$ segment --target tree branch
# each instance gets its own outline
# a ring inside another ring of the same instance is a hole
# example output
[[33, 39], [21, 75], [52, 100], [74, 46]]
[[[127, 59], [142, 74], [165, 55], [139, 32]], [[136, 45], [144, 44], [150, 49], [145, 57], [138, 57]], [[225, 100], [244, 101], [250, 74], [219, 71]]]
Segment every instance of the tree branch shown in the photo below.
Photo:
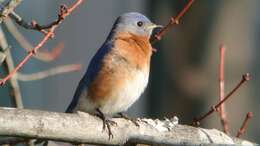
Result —
[[[23, 48], [28, 52], [32, 50], [33, 46], [23, 35], [17, 28], [10, 18], [8, 17], [3, 21], [6, 26], [6, 27], [8, 30], [16, 40], [22, 48]], [[55, 60], [61, 53], [64, 47], [64, 43], [60, 43], [55, 47], [53, 48], [51, 52], [47, 51], [48, 50], [40, 51], [40, 50], [32, 57], [34, 57], [39, 60], [43, 61], [48, 62]]]
[[[0, 39], [1, 37], [0, 44], [0, 49], [6, 56], [3, 62], [5, 68], [5, 72], [6, 70], [9, 74], [14, 68], [14, 64], [12, 56], [10, 50], [10, 46], [9, 46], [4, 33], [2, 29], [2, 26], [0, 26]], [[22, 108], [23, 108], [22, 96], [21, 93], [19, 85], [17, 80], [15, 77], [10, 79], [11, 97], [13, 97], [13, 101], [15, 105], [15, 107]]]
[[235, 136], [239, 138], [241, 135], [245, 133], [247, 125], [248, 125], [248, 121], [253, 117], [253, 113], [252, 112], [248, 112], [245, 119], [242, 124], [241, 127], [238, 131], [237, 135]]
[[41, 111], [10, 108], [0, 108], [0, 135], [5, 136], [11, 136], [27, 138], [45, 139], [57, 141], [61, 141], [73, 143], [105, 144], [106, 145], [119, 145], [128, 142], [148, 144], [174, 144], [179, 145], [214, 144], [245, 144], [245, 143], [254, 145], [254, 143], [239, 139], [230, 137], [222, 132], [215, 129], [206, 129], [177, 124], [176, 118], [163, 120], [141, 119], [138, 120], [140, 127], [135, 126], [132, 122], [119, 118], [112, 119], [117, 122], [117, 126], [112, 126], [112, 131], [115, 137], [109, 141], [107, 131], [103, 132], [102, 129], [102, 121], [96, 117], [85, 113], [71, 114]]
[[57, 66], [53, 68], [39, 72], [30, 74], [24, 74], [17, 72], [15, 76], [16, 76], [18, 80], [23, 81], [30, 81], [43, 79], [48, 77], [56, 75], [65, 73], [70, 72], [79, 71], [81, 68], [81, 64], [67, 64], [69, 65], [65, 65]]
[[[225, 97], [225, 86], [224, 71], [224, 67], [225, 53], [225, 49], [224, 45], [221, 45], [220, 48], [220, 55], [219, 72], [219, 101], [222, 101]], [[220, 121], [223, 127], [223, 131], [226, 133], [228, 133], [229, 129], [228, 120], [225, 108], [225, 104], [224, 103], [220, 105], [219, 110]]]
[[220, 106], [236, 92], [245, 82], [250, 80], [251, 78], [250, 74], [248, 73], [247, 73], [243, 75], [242, 78], [238, 84], [222, 99], [224, 100], [219, 101], [216, 105], [212, 106], [208, 112], [198, 118], [194, 118], [192, 124], [192, 125], [196, 126], [194, 125], [200, 125], [200, 122], [207, 117], [216, 111], [217, 111]]
[[[50, 29], [47, 30], [45, 35], [42, 39], [24, 58], [8, 75], [1, 80], [0, 81], [0, 85], [4, 85], [8, 79], [9, 80], [26, 62], [32, 57], [32, 56], [36, 54], [36, 53], [48, 40], [54, 36], [54, 32], [55, 30], [59, 25], [62, 21], [63, 20], [75, 10], [83, 1], [84, 0], [77, 0], [76, 2], [72, 4], [69, 8], [66, 8], [66, 11], [64, 10], [59, 11], [62, 12], [59, 14], [62, 19], [59, 23], [55, 24], [52, 25]], [[65, 7], [61, 8], [64, 9], [64, 8]]]
[[0, 14], [0, 24], [2, 22], [4, 18], [8, 16], [10, 12], [11, 13], [22, 1], [23, 0], [10, 0], [7, 4], [3, 9]]
[[180, 20], [183, 16], [189, 9], [192, 5], [194, 1], [195, 0], [189, 0], [187, 4], [184, 7], [177, 15], [176, 17], [171, 17], [170, 20], [166, 26], [165, 26], [157, 33], [151, 38], [151, 42], [153, 43], [159, 40], [161, 40], [161, 38], [168, 30], [169, 32], [169, 29], [175, 25], [178, 25]]

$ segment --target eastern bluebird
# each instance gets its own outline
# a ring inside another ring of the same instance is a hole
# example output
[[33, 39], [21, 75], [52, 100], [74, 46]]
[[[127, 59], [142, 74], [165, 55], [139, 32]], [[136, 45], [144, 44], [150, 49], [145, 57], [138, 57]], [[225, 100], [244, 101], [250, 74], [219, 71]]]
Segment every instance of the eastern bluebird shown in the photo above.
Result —
[[85, 75], [83, 77], [79, 83], [71, 103], [66, 111], [68, 113], [79, 111], [87, 112], [93, 114], [97, 114], [103, 121], [103, 129], [108, 128], [109, 136], [113, 137], [110, 129], [110, 125], [115, 123], [107, 118], [107, 117], [115, 114], [124, 112], [138, 99], [145, 89], [148, 83], [150, 64], [150, 60], [152, 52], [152, 47], [149, 40], [152, 33], [153, 29], [160, 26], [153, 23], [145, 16], [139, 13], [133, 12], [122, 14], [117, 18], [107, 38], [104, 43], [94, 56], [91, 61]]

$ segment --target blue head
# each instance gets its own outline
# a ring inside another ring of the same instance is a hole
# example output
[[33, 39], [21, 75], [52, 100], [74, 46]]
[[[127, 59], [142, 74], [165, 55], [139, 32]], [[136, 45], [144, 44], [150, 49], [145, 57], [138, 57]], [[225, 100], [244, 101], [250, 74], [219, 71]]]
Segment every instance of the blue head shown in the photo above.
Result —
[[131, 33], [137, 35], [150, 37], [154, 28], [159, 27], [161, 27], [161, 25], [157, 25], [153, 23], [145, 16], [139, 13], [135, 12], [130, 12], [128, 13], [122, 14], [122, 15], [118, 17], [114, 25], [111, 33], [116, 33], [120, 32], [125, 33]]

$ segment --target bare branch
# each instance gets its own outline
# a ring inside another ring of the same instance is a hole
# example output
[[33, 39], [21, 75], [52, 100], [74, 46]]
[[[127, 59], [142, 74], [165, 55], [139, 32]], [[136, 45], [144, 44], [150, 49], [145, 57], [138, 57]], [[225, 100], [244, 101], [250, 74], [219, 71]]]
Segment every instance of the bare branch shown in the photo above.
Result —
[[237, 137], [239, 138], [241, 135], [245, 133], [247, 125], [248, 125], [248, 121], [253, 117], [253, 113], [252, 112], [248, 112], [245, 118], [245, 119], [242, 124], [241, 127], [238, 132], [236, 136]]
[[[57, 25], [53, 25], [47, 32], [42, 40], [31, 50], [28, 54], [14, 69], [4, 78], [0, 81], [0, 85], [4, 85], [6, 81], [10, 79], [26, 62], [43, 46], [49, 39], [53, 37], [55, 29], [59, 26], [58, 23]], [[71, 12], [75, 10], [75, 8], [76, 8], [81, 4], [83, 0], [77, 0], [71, 7], [67, 8], [65, 12], [63, 13], [62, 14], [62, 18], [65, 19], [65, 17], [71, 14]], [[61, 22], [63, 21], [59, 22], [59, 25]]]
[[[8, 44], [4, 33], [2, 29], [2, 26], [0, 26], [0, 39], [1, 37], [0, 44], [1, 50], [3, 51], [6, 56], [4, 61], [3, 63], [6, 71], [9, 73], [14, 69], [14, 63], [11, 55], [10, 48]], [[21, 93], [19, 85], [17, 80], [15, 77], [10, 79], [10, 86], [11, 90], [10, 94], [13, 99], [13, 101], [15, 105], [15, 107], [22, 108], [23, 108], [23, 105]]]
[[98, 117], [92, 116], [86, 113], [70, 114], [31, 110], [27, 110], [8, 108], [0, 108], [0, 135], [9, 136], [14, 136], [26, 138], [34, 138], [68, 142], [75, 143], [106, 144], [104, 145], [118, 145], [130, 142], [148, 144], [175, 144], [179, 145], [214, 144], [241, 144], [245, 143], [254, 145], [254, 143], [242, 140], [235, 140], [222, 132], [214, 129], [206, 129], [177, 124], [176, 117], [172, 120], [167, 119], [165, 120], [139, 119], [138, 123], [141, 127], [138, 127], [131, 122], [124, 119], [118, 118], [113, 119], [118, 125], [111, 128], [115, 138], [109, 140], [106, 131], [102, 131], [102, 122]]
[[70, 64], [68, 65], [64, 65], [53, 68], [39, 72], [30, 74], [24, 74], [17, 72], [15, 76], [16, 76], [18, 80], [23, 81], [29, 81], [38, 80], [48, 77], [60, 74], [69, 72], [78, 71], [81, 69], [81, 64]]
[[[16, 40], [21, 46], [23, 48], [27, 51], [31, 51], [33, 49], [33, 45], [22, 35], [9, 17], [8, 16], [5, 20], [4, 18], [4, 22], [8, 30]], [[63, 43], [59, 43], [56, 47], [53, 48], [51, 52], [45, 51], [38, 51], [37, 54], [34, 55], [35, 58], [41, 60], [41, 61], [45, 61], [47, 62], [55, 60], [60, 54], [63, 48], [64, 48], [64, 44]]]
[[250, 74], [248, 73], [247, 73], [243, 75], [241, 80], [240, 81], [235, 87], [235, 88], [228, 93], [223, 100], [219, 101], [216, 105], [212, 106], [210, 110], [206, 113], [200, 117], [198, 118], [194, 118], [192, 125], [200, 125], [200, 121], [201, 121], [210, 115], [214, 112], [217, 111], [217, 110], [225, 101], [231, 97], [231, 95], [233, 95], [245, 82], [250, 80], [251, 78]]
[[[220, 48], [220, 55], [219, 72], [219, 101], [222, 101], [225, 97], [225, 90], [224, 73], [224, 67], [225, 53], [225, 49], [224, 45], [221, 45]], [[224, 103], [220, 105], [219, 110], [219, 114], [221, 123], [223, 127], [223, 131], [226, 133], [228, 133], [228, 129], [229, 129], [228, 125], [228, 121], [227, 116], [225, 110], [225, 105]]]
[[22, 19], [22, 17], [21, 17], [15, 13], [10, 13], [10, 18], [11, 18], [19, 25], [25, 28], [25, 29], [29, 29], [36, 30], [42, 32], [44, 30], [52, 28], [54, 25], [58, 25], [59, 24], [63, 21], [66, 16], [63, 14], [67, 13], [68, 9], [66, 5], [61, 5], [60, 8], [60, 12], [58, 14], [58, 18], [54, 21], [50, 23], [45, 25], [42, 25], [38, 24], [34, 19], [33, 21], [29, 23]]
[[3, 20], [3, 19], [9, 15], [22, 1], [23, 0], [11, 0], [7, 3], [6, 7], [5, 5], [0, 15], [0, 24]]
[[161, 38], [168, 30], [169, 32], [169, 29], [175, 25], [179, 24], [180, 19], [182, 18], [184, 14], [188, 11], [192, 4], [193, 4], [194, 0], [189, 0], [189, 1], [184, 7], [178, 14], [176, 17], [171, 17], [171, 18], [168, 24], [164, 27], [157, 33], [151, 38], [151, 42], [155, 42], [159, 40], [161, 40]]

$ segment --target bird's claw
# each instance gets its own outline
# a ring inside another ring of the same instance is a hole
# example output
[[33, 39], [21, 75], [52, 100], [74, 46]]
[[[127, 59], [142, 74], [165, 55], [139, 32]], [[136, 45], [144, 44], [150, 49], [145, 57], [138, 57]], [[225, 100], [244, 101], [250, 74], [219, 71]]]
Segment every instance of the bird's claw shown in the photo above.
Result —
[[131, 121], [135, 126], [140, 127], [140, 125], [138, 124], [136, 119], [130, 118], [124, 118], [127, 120]]
[[103, 131], [105, 131], [106, 127], [108, 127], [112, 125], [113, 126], [117, 126], [117, 123], [114, 121], [108, 119], [104, 119], [106, 120], [103, 120]]
[[130, 121], [135, 125], [138, 127], [139, 127], [141, 126], [137, 123], [137, 119], [131, 118], [126, 115], [122, 113], [119, 113], [120, 116], [125, 119]]
[[109, 141], [112, 137], [113, 139], [113, 134], [111, 130], [111, 127], [109, 126], [115, 126], [118, 124], [116, 122], [108, 119], [102, 119], [103, 121], [103, 130], [104, 132], [107, 126], [108, 131]]
[[111, 126], [115, 126], [118, 124], [116, 122], [109, 119], [100, 111], [102, 110], [97, 109], [98, 115], [97, 116], [101, 118], [103, 122], [103, 128], [102, 128], [104, 132], [107, 126], [108, 132], [109, 140], [113, 138], [113, 134], [111, 130]]

